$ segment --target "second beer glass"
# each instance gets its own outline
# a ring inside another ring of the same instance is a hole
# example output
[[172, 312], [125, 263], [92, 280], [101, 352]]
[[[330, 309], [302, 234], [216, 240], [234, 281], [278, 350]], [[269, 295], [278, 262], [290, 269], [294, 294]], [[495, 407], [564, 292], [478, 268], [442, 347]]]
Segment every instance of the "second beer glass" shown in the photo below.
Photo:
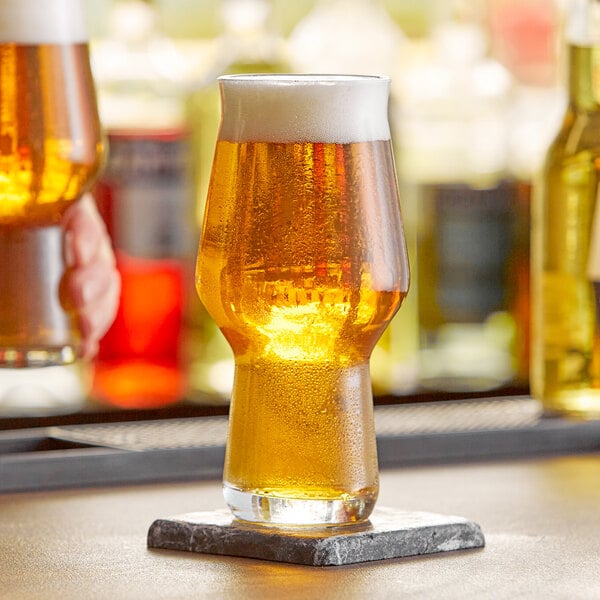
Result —
[[267, 524], [302, 525], [345, 524], [367, 520], [378, 496], [378, 471], [369, 364], [371, 351], [408, 291], [409, 273], [387, 117], [389, 78], [357, 76], [245, 75], [221, 77], [222, 120], [217, 143], [196, 272], [198, 294], [234, 350], [236, 365], [224, 475], [224, 496], [236, 518]]
[[80, 335], [66, 298], [61, 298], [60, 284], [65, 268], [63, 253], [63, 231], [60, 224], [63, 214], [91, 185], [101, 164], [103, 145], [97, 109], [81, 0], [1, 0], [0, 5], [0, 367], [35, 367], [73, 362], [77, 355]]

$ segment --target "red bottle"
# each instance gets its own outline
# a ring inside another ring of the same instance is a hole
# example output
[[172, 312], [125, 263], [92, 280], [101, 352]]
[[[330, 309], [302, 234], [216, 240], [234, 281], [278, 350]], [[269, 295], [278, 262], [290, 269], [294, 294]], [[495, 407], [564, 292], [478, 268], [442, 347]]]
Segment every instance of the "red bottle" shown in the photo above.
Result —
[[191, 232], [193, 228], [193, 193], [190, 163], [190, 136], [185, 123], [184, 101], [180, 86], [166, 74], [177, 74], [177, 64], [164, 64], [176, 56], [168, 42], [157, 33], [152, 5], [138, 0], [120, 0], [113, 7], [111, 37], [97, 45], [95, 57], [95, 75], [98, 83], [101, 116], [108, 133], [109, 157], [103, 176], [96, 189], [96, 200], [112, 238], [122, 281], [122, 296], [116, 320], [100, 344], [91, 393], [98, 400], [122, 407], [135, 408], [163, 406], [181, 400], [186, 384], [181, 351], [186, 298], [193, 285]]

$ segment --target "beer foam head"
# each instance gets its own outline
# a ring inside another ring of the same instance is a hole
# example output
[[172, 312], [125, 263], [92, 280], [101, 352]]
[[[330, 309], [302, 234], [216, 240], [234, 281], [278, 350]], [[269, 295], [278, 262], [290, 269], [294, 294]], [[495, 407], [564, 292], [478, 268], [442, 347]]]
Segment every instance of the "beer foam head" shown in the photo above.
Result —
[[0, 43], [35, 44], [69, 44], [86, 42], [88, 38], [86, 30], [81, 0], [0, 0]]
[[233, 75], [219, 78], [222, 102], [222, 115], [220, 139], [237, 142], [308, 142], [341, 143], [390, 140], [390, 133], [387, 112], [390, 79], [386, 77], [342, 75]]

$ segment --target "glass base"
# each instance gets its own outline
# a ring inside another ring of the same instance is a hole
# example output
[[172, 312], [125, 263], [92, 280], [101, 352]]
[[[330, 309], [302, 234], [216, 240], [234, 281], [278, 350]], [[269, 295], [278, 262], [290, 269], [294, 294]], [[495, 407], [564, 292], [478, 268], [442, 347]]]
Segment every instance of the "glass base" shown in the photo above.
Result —
[[75, 347], [70, 345], [44, 348], [29, 347], [25, 348], [13, 347], [6, 347], [0, 348], [0, 368], [18, 368], [41, 367], [72, 364], [76, 359], [77, 353]]
[[240, 520], [267, 525], [296, 527], [301, 526], [340, 526], [358, 523], [366, 521], [370, 515], [376, 503], [376, 495], [371, 493], [360, 496], [349, 496], [336, 499], [301, 499], [262, 495], [242, 491], [225, 483], [223, 487], [223, 493], [226, 502], [235, 517]]

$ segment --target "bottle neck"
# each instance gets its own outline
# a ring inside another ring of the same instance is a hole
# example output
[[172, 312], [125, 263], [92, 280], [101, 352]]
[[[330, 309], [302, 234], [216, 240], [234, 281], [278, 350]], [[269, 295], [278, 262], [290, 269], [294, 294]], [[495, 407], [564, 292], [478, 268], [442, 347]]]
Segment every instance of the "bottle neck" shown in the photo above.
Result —
[[576, 110], [590, 112], [600, 112], [600, 45], [590, 46], [581, 46], [570, 44], [568, 48], [569, 71], [569, 103]]

